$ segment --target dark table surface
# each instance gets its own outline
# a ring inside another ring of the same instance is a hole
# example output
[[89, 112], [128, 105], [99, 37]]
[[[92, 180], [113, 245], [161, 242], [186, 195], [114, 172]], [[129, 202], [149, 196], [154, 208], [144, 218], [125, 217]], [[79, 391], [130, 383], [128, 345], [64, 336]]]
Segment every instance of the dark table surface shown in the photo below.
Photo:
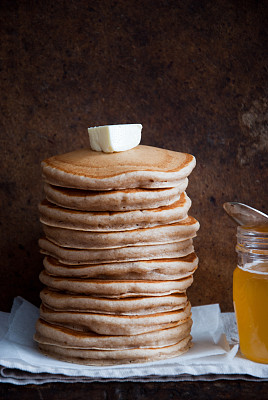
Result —
[[179, 400], [194, 399], [204, 400], [213, 399], [256, 399], [260, 400], [264, 399], [268, 399], [268, 382], [257, 382], [237, 380], [219, 380], [210, 382], [206, 381], [194, 382], [160, 382], [138, 383], [134, 382], [84, 383], [68, 384], [58, 383], [39, 385], [16, 386], [9, 384], [0, 384], [0, 399], [9, 400], [17, 399], [28, 400], [38, 399], [45, 400], [56, 400], [62, 399], [66, 400], [73, 399], [111, 400], [115, 399], [126, 400], [139, 399], [137, 400], [154, 399], [162, 400], [173, 399], [181, 399]]

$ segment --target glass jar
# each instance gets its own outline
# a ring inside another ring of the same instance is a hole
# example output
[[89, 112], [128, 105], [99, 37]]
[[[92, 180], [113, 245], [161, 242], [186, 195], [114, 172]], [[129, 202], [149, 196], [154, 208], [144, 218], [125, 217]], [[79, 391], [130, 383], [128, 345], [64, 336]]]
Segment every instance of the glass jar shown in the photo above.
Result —
[[237, 231], [237, 241], [236, 250], [238, 254], [238, 264], [233, 275], [233, 299], [238, 329], [240, 345], [240, 350], [245, 357], [253, 361], [261, 363], [268, 363], [268, 225], [262, 226], [238, 226]]

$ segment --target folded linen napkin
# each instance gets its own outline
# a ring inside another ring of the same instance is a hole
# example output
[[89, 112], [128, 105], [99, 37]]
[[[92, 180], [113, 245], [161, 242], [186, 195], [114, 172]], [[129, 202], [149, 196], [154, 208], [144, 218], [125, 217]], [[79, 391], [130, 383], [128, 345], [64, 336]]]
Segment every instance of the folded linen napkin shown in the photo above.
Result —
[[196, 307], [192, 307], [193, 319], [192, 333], [194, 346], [185, 354], [175, 358], [142, 364], [130, 364], [105, 367], [86, 366], [59, 361], [45, 356], [39, 352], [36, 343], [32, 340], [35, 329], [35, 323], [39, 315], [39, 309], [18, 296], [14, 301], [11, 314], [0, 312], [0, 382], [14, 383], [19, 385], [32, 384], [40, 384], [50, 382], [83, 382], [121, 380], [136, 381], [200, 380], [231, 379], [246, 379], [253, 380], [264, 379], [268, 380], [268, 365], [254, 363], [243, 358], [238, 351], [238, 340], [235, 325], [234, 313], [221, 314], [218, 304]]

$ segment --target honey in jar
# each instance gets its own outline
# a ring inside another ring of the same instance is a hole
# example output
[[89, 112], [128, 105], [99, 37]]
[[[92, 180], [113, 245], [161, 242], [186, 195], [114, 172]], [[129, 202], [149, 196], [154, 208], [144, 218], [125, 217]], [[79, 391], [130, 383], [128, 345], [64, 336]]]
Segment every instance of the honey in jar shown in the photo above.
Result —
[[233, 274], [233, 298], [238, 330], [240, 345], [240, 350], [245, 357], [253, 361], [261, 363], [268, 363], [268, 225], [266, 226], [251, 227], [249, 226], [239, 226], [237, 230], [237, 243], [236, 250], [238, 254], [238, 265]]

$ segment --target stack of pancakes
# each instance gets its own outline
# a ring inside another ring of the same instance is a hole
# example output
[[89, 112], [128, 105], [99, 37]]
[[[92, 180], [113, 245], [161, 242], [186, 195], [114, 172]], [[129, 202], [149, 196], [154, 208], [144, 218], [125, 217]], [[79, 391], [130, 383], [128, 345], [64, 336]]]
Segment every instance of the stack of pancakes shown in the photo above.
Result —
[[199, 223], [187, 214], [192, 203], [185, 192], [188, 182], [188, 177], [195, 165], [195, 159], [192, 155], [142, 145], [124, 152], [107, 154], [86, 149], [52, 157], [42, 162], [42, 168], [46, 198], [40, 205], [40, 216], [45, 236], [39, 242], [42, 253], [46, 255], [44, 259], [44, 268], [39, 277], [45, 287], [40, 294], [42, 301], [35, 337], [41, 352], [61, 360], [91, 365], [107, 365], [149, 361], [178, 356], [191, 347], [191, 307], [186, 295], [186, 289], [191, 285], [198, 260], [195, 254], [192, 241], [199, 227]]

